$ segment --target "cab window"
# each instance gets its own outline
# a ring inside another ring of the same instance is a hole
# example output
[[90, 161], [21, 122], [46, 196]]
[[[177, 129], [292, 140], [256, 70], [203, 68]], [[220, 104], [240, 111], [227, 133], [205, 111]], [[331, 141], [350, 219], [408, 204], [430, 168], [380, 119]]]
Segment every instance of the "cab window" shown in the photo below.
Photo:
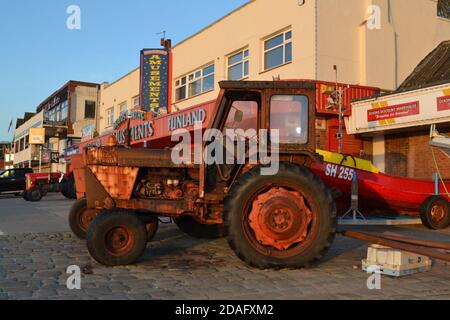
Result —
[[270, 114], [270, 130], [278, 130], [279, 134], [279, 144], [304, 144], [308, 143], [308, 97], [301, 95], [276, 95], [271, 97]]
[[242, 129], [245, 131], [252, 129], [257, 130], [258, 124], [258, 103], [254, 101], [233, 101], [230, 111], [225, 124], [225, 129]]

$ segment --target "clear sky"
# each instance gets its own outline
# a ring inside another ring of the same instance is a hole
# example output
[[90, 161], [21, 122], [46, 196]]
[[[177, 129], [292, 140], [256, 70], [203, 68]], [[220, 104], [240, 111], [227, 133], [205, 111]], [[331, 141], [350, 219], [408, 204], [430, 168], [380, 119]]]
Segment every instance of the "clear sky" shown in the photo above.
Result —
[[[34, 112], [38, 104], [69, 80], [76, 80], [100, 83], [106, 81], [111, 82], [139, 66], [139, 51], [143, 48], [159, 47], [160, 32], [165, 30], [175, 44], [243, 4], [248, 0], [192, 0], [188, 1], [176, 0], [129, 0], [125, 1], [99, 0], [15, 0], [0, 0], [0, 140], [12, 140], [12, 133], [8, 134], [8, 126], [11, 118], [22, 117], [24, 112], [29, 111]], [[70, 30], [65, 26], [69, 15], [66, 11], [70, 5], [77, 5], [81, 10], [81, 30]]]

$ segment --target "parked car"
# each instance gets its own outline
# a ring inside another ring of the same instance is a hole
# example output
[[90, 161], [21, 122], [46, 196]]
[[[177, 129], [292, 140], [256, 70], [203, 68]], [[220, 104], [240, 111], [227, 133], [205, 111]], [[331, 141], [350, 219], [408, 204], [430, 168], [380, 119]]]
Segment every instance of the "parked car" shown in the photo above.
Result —
[[5, 193], [14, 193], [20, 196], [26, 188], [26, 174], [34, 172], [31, 168], [17, 168], [15, 169], [10, 169], [6, 170], [0, 174], [0, 194]]

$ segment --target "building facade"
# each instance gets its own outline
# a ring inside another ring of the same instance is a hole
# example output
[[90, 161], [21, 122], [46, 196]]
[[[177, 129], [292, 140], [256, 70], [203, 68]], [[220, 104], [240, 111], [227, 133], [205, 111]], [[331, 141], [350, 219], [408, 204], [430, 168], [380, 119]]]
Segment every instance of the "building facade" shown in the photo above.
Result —
[[[219, 90], [218, 81], [229, 80], [309, 79], [335, 82], [337, 66], [337, 78], [339, 82], [380, 88], [384, 91], [396, 90], [421, 60], [441, 42], [450, 39], [450, 21], [439, 0], [304, 0], [300, 1], [280, 0], [276, 5], [270, 0], [253, 0], [172, 47], [173, 59], [172, 100], [171, 111], [183, 110], [190, 107], [208, 103], [216, 99]], [[140, 72], [139, 67], [112, 84], [102, 86], [100, 98], [100, 116], [97, 124], [100, 135], [112, 132], [114, 120], [119, 117], [120, 112], [139, 105], [139, 78]], [[358, 134], [355, 139], [344, 133], [344, 140], [355, 142], [358, 146], [351, 149], [353, 155], [374, 159], [381, 169], [390, 168], [376, 156], [385, 149], [384, 141]], [[319, 145], [334, 149], [331, 141], [337, 132], [338, 124], [336, 119], [318, 117], [324, 123], [317, 127]]]
[[[98, 95], [100, 87], [99, 84], [76, 81], [69, 81], [62, 87], [51, 95], [37, 107], [35, 114], [26, 114], [23, 119], [18, 119], [15, 134], [14, 142], [15, 148], [14, 167], [30, 167], [36, 170], [40, 169], [45, 172], [50, 171], [66, 172], [66, 165], [64, 157], [64, 150], [71, 146], [80, 143], [84, 133], [93, 131], [89, 128], [95, 127], [98, 110]], [[45, 137], [42, 145], [36, 145], [30, 144], [30, 128], [45, 128]]]

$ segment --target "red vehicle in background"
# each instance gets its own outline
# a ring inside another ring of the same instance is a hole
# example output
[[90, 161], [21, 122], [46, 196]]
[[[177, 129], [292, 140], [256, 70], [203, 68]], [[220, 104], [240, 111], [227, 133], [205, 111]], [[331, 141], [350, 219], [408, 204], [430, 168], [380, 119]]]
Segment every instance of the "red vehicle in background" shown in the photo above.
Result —
[[71, 199], [76, 199], [75, 182], [74, 184], [73, 173], [71, 173], [64, 175], [60, 172], [53, 172], [51, 173], [30, 173], [26, 174], [26, 187], [22, 194], [24, 200], [33, 202], [37, 202], [39, 201], [50, 192], [54, 193], [61, 192], [66, 198]]

